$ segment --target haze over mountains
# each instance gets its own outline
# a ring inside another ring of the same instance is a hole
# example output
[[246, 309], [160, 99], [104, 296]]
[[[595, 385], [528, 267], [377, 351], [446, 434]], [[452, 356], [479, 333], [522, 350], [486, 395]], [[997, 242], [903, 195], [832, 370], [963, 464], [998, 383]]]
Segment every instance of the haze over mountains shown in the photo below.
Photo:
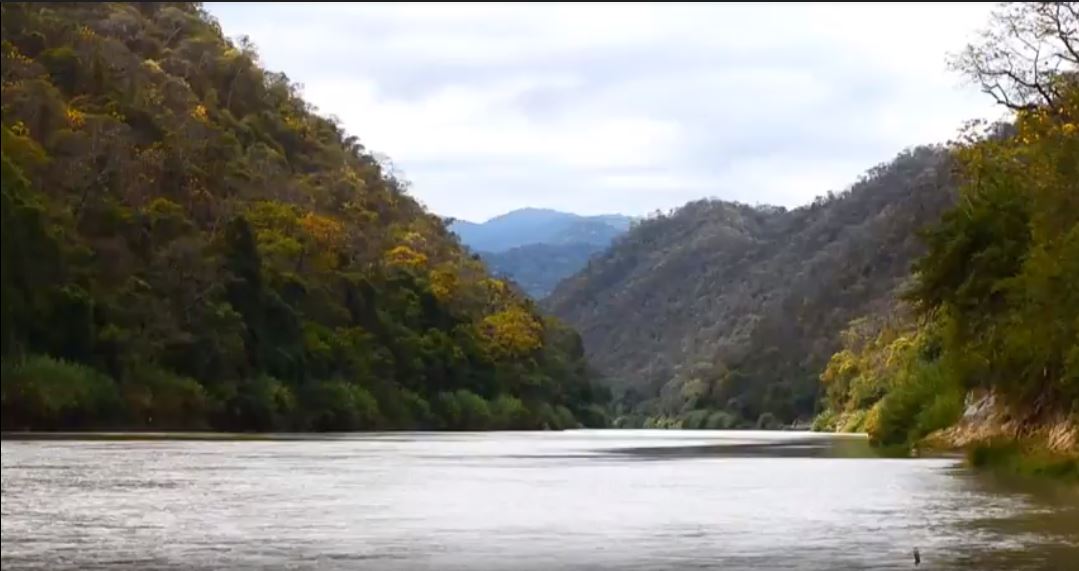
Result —
[[546, 297], [558, 282], [583, 268], [592, 256], [608, 247], [612, 241], [629, 229], [632, 218], [618, 214], [586, 216], [546, 209], [522, 208], [480, 223], [457, 220], [449, 228], [460, 236], [462, 242], [478, 253], [485, 261], [494, 273], [512, 279], [527, 293], [537, 299]]

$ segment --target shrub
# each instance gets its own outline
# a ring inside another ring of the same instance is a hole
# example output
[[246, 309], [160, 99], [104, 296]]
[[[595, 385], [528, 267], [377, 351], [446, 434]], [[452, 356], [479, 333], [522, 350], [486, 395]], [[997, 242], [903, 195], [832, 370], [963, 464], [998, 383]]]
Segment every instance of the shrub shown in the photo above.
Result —
[[817, 432], [832, 432], [837, 430], [837, 424], [838, 416], [832, 408], [827, 408], [818, 414], [814, 419], [812, 423], [811, 430]]
[[266, 374], [232, 388], [231, 393], [225, 399], [223, 418], [224, 427], [231, 429], [238, 427], [259, 431], [291, 428], [296, 424], [297, 401], [291, 389], [281, 381]]
[[461, 411], [461, 416], [462, 428], [470, 430], [483, 430], [489, 428], [492, 423], [492, 416], [487, 401], [480, 396], [468, 390], [461, 389], [455, 392], [455, 395]]
[[135, 421], [148, 427], [167, 429], [190, 428], [205, 428], [208, 424], [208, 419], [212, 404], [204, 388], [195, 380], [152, 365], [143, 364], [135, 367], [129, 374], [124, 386], [124, 394], [128, 407]]
[[576, 419], [570, 410], [566, 407], [562, 405], [558, 405], [555, 409], [558, 429], [575, 429], [579, 427]]
[[588, 428], [605, 428], [611, 425], [611, 421], [606, 411], [602, 406], [596, 404], [592, 404], [580, 410], [578, 416], [582, 425]]
[[838, 431], [846, 433], [861, 432], [866, 431], [866, 424], [868, 417], [868, 411], [859, 409], [845, 413], [839, 417]]
[[363, 387], [336, 380], [311, 383], [304, 392], [303, 404], [305, 409], [310, 412], [309, 424], [312, 429], [323, 431], [340, 431], [373, 428], [379, 421], [379, 410], [377, 400]]
[[933, 397], [929, 405], [920, 412], [916, 420], [916, 434], [918, 439], [933, 432], [950, 426], [956, 423], [962, 415], [964, 407], [962, 391], [955, 387], [949, 387]]
[[50, 429], [83, 428], [108, 424], [116, 418], [120, 407], [115, 384], [111, 378], [87, 366], [42, 355], [33, 355], [17, 361], [4, 361], [0, 367], [2, 378], [0, 385], [3, 426], [14, 428], [41, 428]]
[[423, 399], [413, 392], [402, 388], [394, 382], [380, 384], [374, 388], [373, 395], [377, 402], [381, 420], [386, 427], [395, 428], [412, 428], [419, 424], [422, 419], [415, 417], [415, 413], [423, 414], [423, 410], [412, 410], [422, 405], [415, 401]]
[[437, 395], [436, 402], [436, 409], [437, 413], [440, 418], [440, 427], [448, 429], [460, 429], [462, 426], [462, 411], [457, 399], [453, 393], [447, 392], [442, 392]]
[[499, 429], [521, 430], [532, 428], [531, 418], [528, 411], [521, 400], [515, 397], [504, 395], [500, 395], [492, 401], [490, 406], [493, 423], [493, 427]]
[[882, 446], [911, 446], [932, 431], [949, 425], [957, 419], [962, 410], [962, 394], [959, 388], [948, 376], [940, 362], [929, 363], [917, 360], [899, 375], [893, 388], [876, 406], [878, 416], [873, 423], [866, 421], [866, 429], [873, 443]]
[[533, 419], [534, 426], [546, 430], [550, 430], [557, 429], [557, 416], [553, 408], [549, 403], [543, 402], [531, 405], [531, 415]]
[[407, 411], [413, 428], [430, 428], [434, 420], [434, 416], [432, 412], [430, 404], [420, 395], [408, 389], [401, 390], [401, 395]]
[[703, 429], [705, 426], [709, 415], [709, 411], [701, 409], [697, 409], [688, 413], [683, 416], [682, 423], [683, 428], [690, 429]]
[[732, 429], [737, 423], [737, 418], [728, 412], [724, 411], [716, 411], [709, 415], [705, 425], [705, 428], [712, 430], [721, 429]]

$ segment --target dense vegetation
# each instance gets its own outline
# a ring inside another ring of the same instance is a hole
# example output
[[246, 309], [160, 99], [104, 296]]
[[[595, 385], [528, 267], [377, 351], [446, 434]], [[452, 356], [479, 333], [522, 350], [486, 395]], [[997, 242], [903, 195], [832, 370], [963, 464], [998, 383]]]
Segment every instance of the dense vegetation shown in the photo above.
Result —
[[961, 419], [966, 394], [978, 388], [1000, 396], [1018, 427], [1035, 426], [1055, 417], [1074, 427], [1079, 404], [1079, 176], [1077, 79], [1079, 19], [1075, 2], [1002, 4], [981, 44], [971, 46], [954, 62], [999, 102], [1015, 111], [1014, 121], [1005, 125], [972, 125], [960, 140], [945, 147], [916, 149], [873, 171], [846, 193], [791, 212], [712, 201], [698, 202], [643, 224], [550, 296], [550, 308], [581, 329], [589, 353], [623, 391], [620, 424], [697, 427], [768, 426], [805, 418], [821, 405], [817, 428], [868, 431], [875, 442], [887, 446], [907, 446]]
[[616, 238], [627, 231], [631, 223], [631, 218], [617, 215], [583, 216], [550, 210], [527, 208], [501, 215], [481, 224], [464, 221], [455, 221], [450, 228], [460, 235], [462, 242], [476, 251], [495, 274], [513, 281], [534, 299], [541, 299], [547, 296], [561, 280], [584, 268], [591, 257], [607, 248]]
[[556, 314], [579, 328], [591, 361], [609, 377], [612, 387], [621, 394], [627, 425], [639, 425], [648, 417], [671, 417], [689, 426], [711, 417], [709, 425], [766, 426], [811, 418], [816, 411], [818, 375], [839, 344], [839, 334], [853, 318], [887, 308], [897, 289], [908, 276], [912, 260], [925, 249], [916, 232], [953, 202], [949, 157], [942, 148], [924, 147], [906, 151], [890, 163], [876, 167], [845, 192], [821, 198], [809, 206], [789, 211], [772, 207], [756, 207], [713, 200], [693, 202], [672, 213], [642, 221], [579, 274], [564, 281], [544, 303]]
[[[926, 235], [929, 252], [916, 263], [915, 280], [905, 297], [911, 304], [906, 318], [852, 329], [844, 350], [833, 356], [823, 376], [827, 409], [817, 422], [822, 428], [867, 430], [874, 440], [885, 445], [910, 446], [937, 429], [956, 423], [963, 411], [963, 395], [972, 389], [997, 396], [1021, 439], [1024, 431], [1053, 421], [1079, 426], [1079, 79], [1079, 9], [1074, 2], [1005, 6], [995, 15], [995, 26], [983, 44], [971, 46], [956, 63], [1002, 103], [1015, 111], [1014, 121], [1005, 127], [972, 130], [951, 148], [963, 180], [957, 204]], [[1011, 446], [994, 445], [975, 455], [975, 462], [986, 462]], [[1079, 476], [1075, 457], [1062, 463]]]
[[406, 195], [406, 185], [335, 122], [316, 114], [285, 75], [263, 70], [249, 41], [229, 42], [197, 3], [3, 3], [2, 8], [2, 329], [2, 420], [5, 428], [111, 427], [328, 430], [370, 428], [540, 428], [602, 423], [603, 391], [591, 385], [578, 334], [538, 312], [530, 301], [464, 250], [442, 222]]

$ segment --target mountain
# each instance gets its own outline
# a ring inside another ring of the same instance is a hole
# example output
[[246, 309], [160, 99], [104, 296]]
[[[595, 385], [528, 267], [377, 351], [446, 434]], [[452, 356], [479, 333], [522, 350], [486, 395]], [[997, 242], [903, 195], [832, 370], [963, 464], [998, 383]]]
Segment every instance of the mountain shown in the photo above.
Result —
[[485, 252], [502, 252], [516, 247], [534, 244], [560, 244], [583, 243], [606, 246], [616, 237], [629, 229], [632, 218], [620, 215], [584, 216], [547, 209], [523, 208], [492, 218], [482, 223], [455, 220], [449, 228], [459, 235], [463, 243], [476, 251]]
[[461, 241], [479, 254], [495, 274], [511, 279], [533, 298], [540, 299], [547, 295], [559, 281], [584, 267], [592, 255], [605, 249], [613, 240], [627, 231], [632, 221], [630, 217], [619, 215], [584, 216], [547, 209], [525, 208], [493, 218], [483, 223], [456, 221], [451, 224], [450, 229], [461, 237]]
[[723, 409], [752, 424], [765, 413], [784, 421], [808, 418], [815, 412], [819, 371], [839, 345], [839, 334], [851, 319], [889, 307], [897, 289], [909, 275], [911, 263], [923, 250], [917, 231], [937, 219], [953, 200], [948, 154], [940, 148], [922, 147], [903, 153], [890, 163], [872, 169], [846, 192], [818, 199], [811, 205], [793, 210], [706, 200], [690, 203], [671, 214], [641, 221], [608, 250], [596, 256], [583, 271], [563, 281], [543, 304], [580, 330], [590, 359], [627, 403], [649, 414], [673, 414], [696, 407]]
[[541, 299], [547, 296], [561, 280], [581, 270], [594, 255], [604, 250], [607, 246], [586, 242], [574, 242], [561, 244], [538, 243], [521, 246], [498, 252], [480, 252], [481, 256], [492, 272], [496, 275], [512, 280], [534, 299]]
[[404, 185], [336, 122], [316, 114], [286, 75], [263, 70], [250, 43], [226, 41], [217, 23], [196, 3], [85, 3], [39, 4], [4, 2], [2, 8], [3, 105], [2, 312], [2, 425], [6, 428], [212, 428], [230, 430], [345, 430], [375, 428], [554, 428], [601, 423], [602, 390], [592, 385], [577, 334], [538, 309], [509, 283], [493, 277], [438, 219], [406, 194]]

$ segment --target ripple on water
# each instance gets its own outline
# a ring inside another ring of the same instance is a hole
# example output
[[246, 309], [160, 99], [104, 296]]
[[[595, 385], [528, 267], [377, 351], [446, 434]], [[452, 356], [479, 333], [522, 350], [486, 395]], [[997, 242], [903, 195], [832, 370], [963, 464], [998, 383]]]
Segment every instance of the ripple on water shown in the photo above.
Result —
[[963, 470], [950, 458], [882, 459], [871, 456], [863, 439], [789, 433], [685, 431], [574, 431], [559, 433], [374, 434], [229, 440], [3, 440], [2, 567], [50, 569], [516, 569], [911, 569], [913, 547], [920, 547], [925, 569], [1065, 569], [1079, 558], [1079, 500], [1027, 482], [996, 482]]

